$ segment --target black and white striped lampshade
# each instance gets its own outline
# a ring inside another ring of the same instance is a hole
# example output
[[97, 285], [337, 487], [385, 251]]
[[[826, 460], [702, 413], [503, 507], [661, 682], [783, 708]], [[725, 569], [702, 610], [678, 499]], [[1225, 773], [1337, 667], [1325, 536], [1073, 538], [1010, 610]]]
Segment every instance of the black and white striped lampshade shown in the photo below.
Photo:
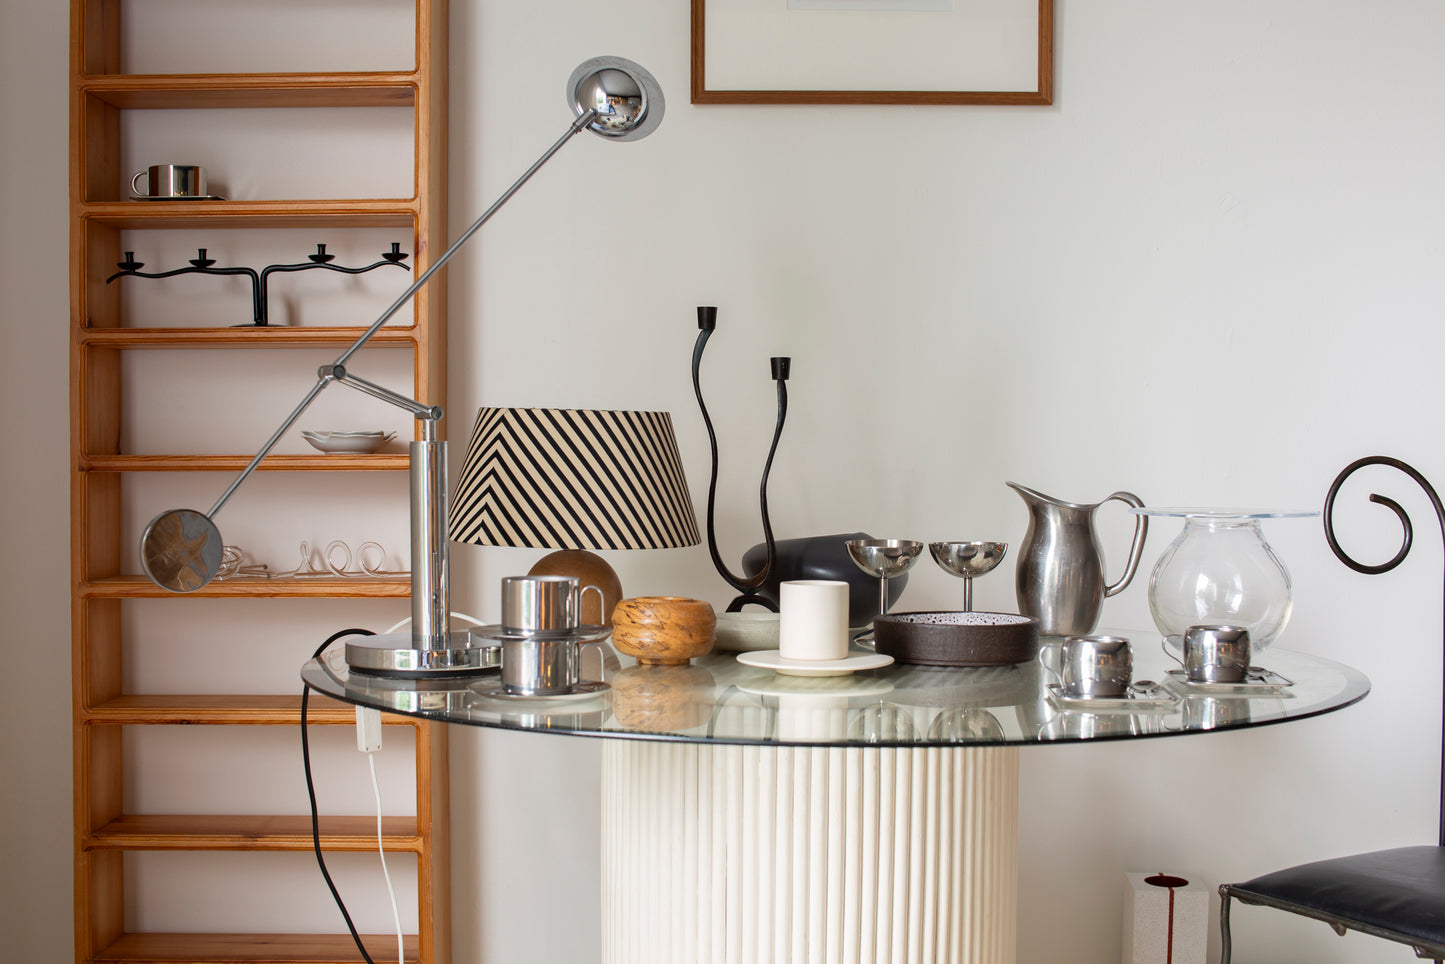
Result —
[[500, 408], [481, 408], [464, 462], [451, 516], [450, 539], [482, 545], [559, 549], [649, 549], [697, 545], [701, 541], [668, 412]]

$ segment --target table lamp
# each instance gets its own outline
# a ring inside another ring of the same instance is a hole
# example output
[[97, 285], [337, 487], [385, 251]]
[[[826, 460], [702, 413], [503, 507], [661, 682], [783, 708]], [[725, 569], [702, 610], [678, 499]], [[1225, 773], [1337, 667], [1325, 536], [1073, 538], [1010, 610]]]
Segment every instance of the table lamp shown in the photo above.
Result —
[[449, 565], [447, 545], [446, 443], [436, 437], [443, 410], [399, 394], [350, 373], [345, 365], [454, 255], [570, 138], [586, 129], [608, 140], [629, 141], [648, 136], [661, 122], [665, 106], [660, 86], [648, 71], [621, 57], [597, 57], [581, 63], [568, 79], [567, 98], [575, 119], [564, 134], [515, 182], [331, 364], [320, 367], [316, 383], [207, 513], [185, 508], [161, 512], [146, 527], [140, 539], [141, 567], [160, 588], [175, 592], [191, 592], [206, 586], [219, 571], [224, 542], [212, 519], [324, 388], [333, 383], [344, 384], [410, 412], [421, 422], [421, 438], [410, 444], [411, 562], [411, 632], [367, 637], [346, 644], [346, 659], [355, 672], [411, 678], [444, 677], [477, 673], [490, 667], [489, 647], [473, 643], [470, 634], [449, 630]]
[[454, 541], [490, 546], [557, 549], [533, 567], [532, 574], [573, 575], [584, 589], [596, 587], [602, 599], [596, 619], [584, 616], [583, 623], [606, 624], [622, 592], [613, 567], [589, 550], [671, 548], [698, 545], [700, 539], [669, 413], [653, 412], [516, 408], [481, 408], [463, 466], [449, 533]]

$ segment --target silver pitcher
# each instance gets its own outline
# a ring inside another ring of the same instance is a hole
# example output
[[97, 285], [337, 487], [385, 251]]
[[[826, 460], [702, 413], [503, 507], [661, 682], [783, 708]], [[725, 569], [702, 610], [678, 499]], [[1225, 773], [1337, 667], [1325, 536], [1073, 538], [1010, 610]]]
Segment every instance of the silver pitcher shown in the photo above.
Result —
[[1088, 635], [1096, 628], [1104, 598], [1120, 593], [1130, 582], [1137, 569], [1147, 533], [1147, 517], [1139, 515], [1123, 576], [1114, 584], [1106, 586], [1102, 551], [1094, 527], [1094, 512], [1105, 503], [1114, 499], [1135, 507], [1143, 507], [1144, 502], [1130, 492], [1118, 491], [1096, 504], [1075, 504], [1055, 499], [1016, 483], [1006, 483], [1024, 499], [1031, 517], [1017, 558], [1016, 591], [1020, 614], [1038, 618], [1040, 636]]

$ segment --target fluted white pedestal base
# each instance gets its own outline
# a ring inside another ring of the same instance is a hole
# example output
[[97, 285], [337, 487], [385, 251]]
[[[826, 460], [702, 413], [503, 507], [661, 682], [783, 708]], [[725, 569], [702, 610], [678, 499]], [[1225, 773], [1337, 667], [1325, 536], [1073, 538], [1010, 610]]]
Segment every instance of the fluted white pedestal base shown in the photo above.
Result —
[[1016, 949], [1018, 756], [1016, 748], [934, 747], [912, 749], [737, 746], [618, 740], [603, 744], [603, 960], [609, 964], [679, 964], [683, 962], [895, 964], [1013, 964]]

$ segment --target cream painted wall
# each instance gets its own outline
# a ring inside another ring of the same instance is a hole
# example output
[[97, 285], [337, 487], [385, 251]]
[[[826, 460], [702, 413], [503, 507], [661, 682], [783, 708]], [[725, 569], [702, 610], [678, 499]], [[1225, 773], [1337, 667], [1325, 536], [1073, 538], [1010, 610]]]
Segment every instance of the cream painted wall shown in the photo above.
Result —
[[[707, 446], [687, 377], [696, 304], [721, 308], [704, 373], [722, 433], [725, 552], [734, 559], [759, 537], [752, 498], [772, 409], [765, 357], [793, 355], [792, 409], [771, 485], [775, 524], [782, 537], [862, 529], [884, 537], [1020, 539], [1027, 519], [1007, 479], [1082, 501], [1127, 487], [1155, 504], [1271, 504], [1319, 507], [1333, 475], [1357, 455], [1395, 453], [1445, 483], [1439, 379], [1445, 132], [1445, 9], [1425, 0], [1183, 4], [1124, 0], [1058, 4], [1058, 94], [1053, 108], [692, 107], [688, 102], [687, 5], [626, 0], [457, 6], [453, 12], [452, 220], [461, 225], [514, 178], [565, 124], [561, 80], [585, 56], [616, 52], [649, 66], [670, 96], [660, 132], [636, 145], [573, 144], [491, 224], [451, 273], [451, 411], [468, 416], [480, 404], [630, 405], [672, 409], [698, 502], [706, 482]], [[1020, 961], [1116, 962], [1124, 871], [1169, 869], [1214, 884], [1311, 858], [1434, 839], [1440, 692], [1439, 549], [1422, 499], [1386, 479], [1419, 519], [1418, 557], [1390, 577], [1358, 577], [1331, 558], [1316, 521], [1275, 523], [1268, 533], [1296, 575], [1297, 613], [1283, 645], [1350, 662], [1370, 675], [1376, 692], [1360, 706], [1325, 718], [1250, 732], [1107, 746], [1037, 748], [1023, 751]], [[455, 814], [477, 811], [487, 835], [458, 820], [458, 906], [478, 900], [479, 920], [456, 935], [463, 960], [592, 960], [594, 826], [589, 815], [553, 843], [560, 857], [586, 854], [586, 870], [568, 874], [519, 866], [525, 842], [504, 831], [535, 807], [591, 811], [597, 746], [467, 733], [454, 744]], [[1236, 914], [1239, 961], [1299, 962], [1413, 960], [1409, 952], [1247, 907]], [[699, 550], [615, 556], [629, 591], [691, 593], [722, 603], [730, 596]], [[495, 580], [529, 563], [506, 550], [458, 549], [459, 595], [480, 610], [493, 605]], [[511, 935], [541, 894], [578, 910], [579, 927], [548, 929], [525, 954]], [[1392, 518], [1365, 505], [1363, 486], [1346, 498], [1360, 553], [1393, 551]], [[958, 584], [925, 564], [903, 598], [908, 608], [957, 605]], [[1112, 625], [1149, 627], [1143, 578], [1104, 609]], [[983, 604], [1012, 607], [1011, 568], [977, 583]], [[1106, 509], [1114, 565], [1123, 560], [1126, 517]], [[1145, 554], [1150, 566], [1174, 533], [1157, 526]]]
[[[721, 433], [724, 552], [734, 559], [758, 537], [753, 495], [772, 406], [765, 357], [793, 355], [792, 407], [770, 494], [779, 536], [865, 529], [882, 537], [1020, 539], [1026, 518], [1006, 478], [1083, 501], [1126, 487], [1154, 503], [1319, 505], [1332, 476], [1354, 457], [1379, 451], [1407, 459], [1445, 485], [1438, 378], [1445, 199], [1436, 170], [1445, 147], [1445, 10], [1429, 0], [1185, 4], [1059, 0], [1057, 103], [1049, 108], [690, 107], [686, 4], [635, 1], [518, 3], [455, 3], [452, 15], [452, 224], [459, 231], [564, 129], [564, 78], [585, 57], [616, 52], [649, 66], [670, 96], [664, 127], [643, 143], [573, 143], [493, 222], [450, 271], [452, 436], [461, 442], [479, 404], [635, 406], [673, 410], [697, 502], [703, 498], [708, 451], [687, 378], [696, 304], [721, 307], [704, 374]], [[1350, 662], [1373, 679], [1373, 696], [1339, 715], [1263, 730], [1134, 744], [1026, 749], [1022, 761], [1021, 962], [1117, 960], [1124, 871], [1169, 869], [1212, 884], [1315, 857], [1432, 839], [1436, 820], [1440, 552], [1419, 496], [1381, 479], [1417, 516], [1420, 546], [1402, 571], [1372, 580], [1332, 560], [1315, 522], [1278, 523], [1269, 532], [1297, 580], [1296, 617], [1282, 645]], [[65, 501], [65, 17], [62, 4], [0, 4], [3, 201], [4, 406], [15, 443], [4, 460], [6, 652], [3, 931], [30, 961], [69, 957], [69, 743]], [[596, 960], [597, 743], [464, 731], [453, 738], [454, 909], [457, 961]], [[1362, 963], [1413, 958], [1408, 952], [1261, 910], [1236, 913], [1238, 961]], [[614, 556], [629, 590], [729, 598], [701, 549]], [[457, 608], [495, 616], [495, 580], [530, 566], [532, 553], [458, 548]], [[1363, 506], [1363, 485], [1340, 510], [1361, 554], [1392, 552], [1388, 518]], [[909, 608], [956, 605], [958, 584], [924, 566], [903, 598]], [[1110, 625], [1149, 626], [1143, 579], [1105, 607]], [[977, 583], [981, 605], [1011, 608], [1011, 569]], [[1111, 558], [1123, 558], [1125, 518], [1108, 513]], [[1172, 534], [1159, 526], [1145, 553], [1150, 564]], [[1242, 832], [1218, 834], [1221, 816], [1241, 818]]]
[[55, 963], [71, 957], [71, 724], [69, 668], [68, 383], [67, 4], [8, 0], [0, 5], [0, 306], [0, 410], [6, 434], [5, 454], [0, 457], [0, 537], [4, 540], [0, 603], [5, 614], [0, 648], [5, 695], [0, 701], [0, 907], [0, 934], [5, 934], [6, 958]]

